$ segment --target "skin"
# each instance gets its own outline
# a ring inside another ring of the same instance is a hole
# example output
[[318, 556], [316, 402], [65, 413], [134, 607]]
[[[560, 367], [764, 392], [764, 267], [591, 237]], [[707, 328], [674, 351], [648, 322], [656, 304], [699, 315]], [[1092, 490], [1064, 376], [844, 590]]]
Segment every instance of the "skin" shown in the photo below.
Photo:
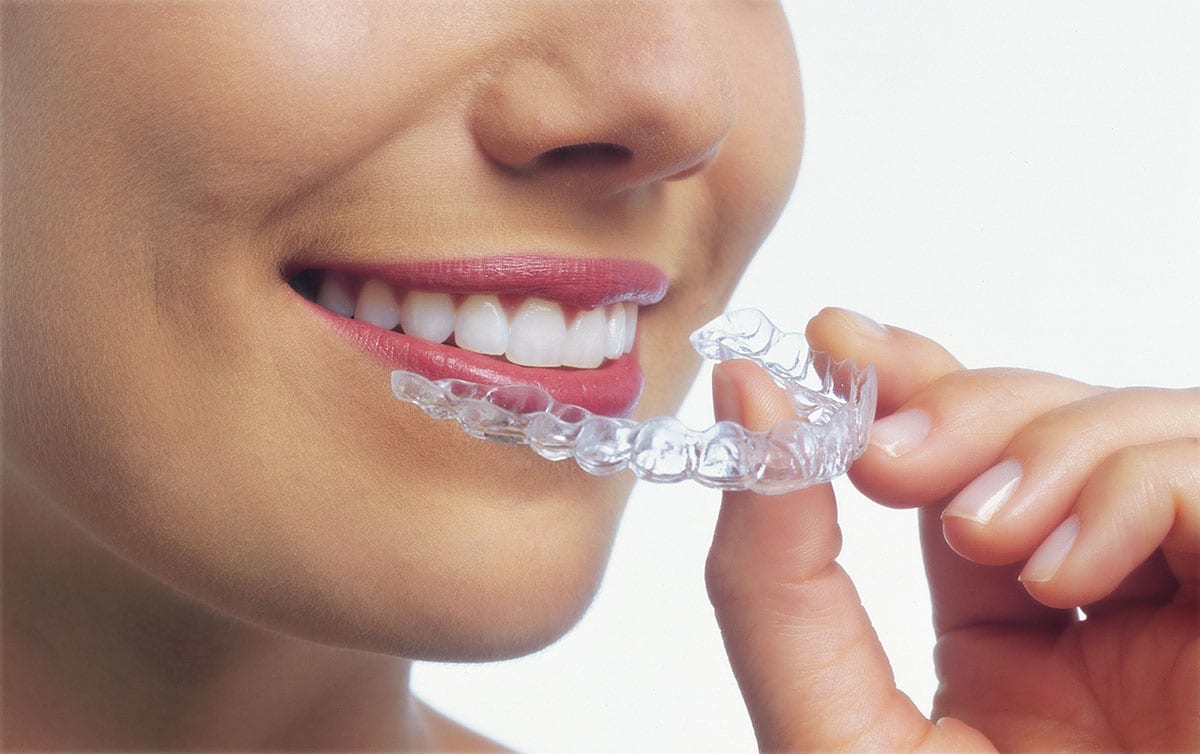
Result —
[[[1042, 373], [1011, 369], [967, 370], [935, 342], [897, 327], [882, 327], [855, 313], [830, 308], [811, 320], [806, 334], [814, 348], [876, 366], [879, 377], [879, 416], [869, 449], [849, 473], [857, 488], [887, 506], [920, 508], [921, 538], [932, 599], [939, 684], [931, 722], [897, 689], [886, 657], [850, 580], [835, 560], [841, 542], [832, 490], [827, 484], [769, 500], [744, 492], [726, 493], [708, 563], [708, 587], [761, 746], [767, 750], [974, 751], [1194, 751], [1200, 748], [1200, 441], [1200, 389], [1101, 388]], [[720, 366], [713, 377], [717, 414], [743, 417], [748, 426], [767, 426], [790, 414], [788, 400], [752, 363], [732, 362]], [[963, 514], [961, 491], [991, 467], [1016, 461], [1024, 471], [1009, 500], [984, 523]], [[875, 431], [890, 417], [914, 410], [929, 417], [926, 437], [899, 448]], [[1054, 559], [1055, 530], [1076, 516], [1078, 536]], [[1082, 605], [1087, 621], [1077, 620], [1074, 607]]]
[[[718, 309], [777, 214], [794, 179], [802, 120], [794, 59], [779, 10], [772, 5], [659, 3], [578, 5], [566, 15], [533, 4], [401, 5], [4, 5], [3, 745], [10, 748], [477, 749], [491, 745], [426, 708], [406, 689], [409, 659], [508, 657], [546, 644], [571, 625], [593, 594], [628, 487], [628, 477], [598, 479], [517, 449], [474, 442], [387, 397], [385, 371], [297, 314], [278, 271], [292, 261], [448, 258], [545, 246], [565, 255], [638, 256], [663, 267], [672, 292], [639, 322], [648, 387], [640, 415], [672, 411], [688, 381], [685, 333]], [[896, 690], [876, 636], [836, 558], [836, 504], [828, 485], [769, 500], [729, 492], [708, 563], [709, 588], [760, 743], [765, 749], [1200, 749], [1196, 589], [1200, 491], [1200, 402], [1195, 391], [1106, 390], [1039, 373], [967, 370], [930, 340], [833, 309], [817, 317], [807, 332], [814, 347], [878, 366], [881, 418], [916, 409], [929, 415], [929, 437], [900, 454], [872, 446], [850, 476], [883, 504], [920, 507], [938, 637], [936, 726]], [[756, 370], [734, 362], [715, 373], [717, 413], [759, 429], [787, 416], [790, 408]], [[1015, 458], [1026, 471], [1011, 505], [984, 524], [943, 512], [947, 502], [989, 467]], [[1016, 581], [1023, 564], [1073, 512], [1081, 523], [1076, 545], [1048, 579]], [[1087, 604], [1083, 624], [1061, 608]]]
[[673, 412], [694, 373], [685, 335], [717, 312], [781, 209], [795, 178], [803, 129], [797, 65], [782, 10], [770, 3], [574, 3], [570, 13], [527, 2], [423, 3], [6, 3], [3, 8], [4, 127], [3, 426], [3, 743], [14, 748], [479, 748], [487, 743], [450, 725], [409, 697], [408, 660], [506, 658], [545, 646], [572, 625], [595, 593], [631, 479], [590, 477], [571, 464], [549, 464], [526, 450], [476, 441], [390, 397], [386, 371], [302, 310], [279, 271], [293, 263], [446, 259], [525, 252], [639, 258], [658, 265], [671, 280], [668, 298], [643, 313], [638, 330], [647, 383], [639, 416]]

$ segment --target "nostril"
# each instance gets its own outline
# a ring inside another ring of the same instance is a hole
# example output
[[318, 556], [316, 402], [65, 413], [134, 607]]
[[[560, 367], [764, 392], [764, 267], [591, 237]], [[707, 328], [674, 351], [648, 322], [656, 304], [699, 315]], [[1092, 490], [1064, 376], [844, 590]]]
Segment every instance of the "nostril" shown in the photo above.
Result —
[[628, 148], [618, 144], [602, 142], [589, 142], [558, 147], [542, 153], [537, 160], [538, 166], [550, 168], [561, 167], [579, 167], [583, 168], [602, 167], [615, 167], [629, 162], [633, 157], [633, 152]]

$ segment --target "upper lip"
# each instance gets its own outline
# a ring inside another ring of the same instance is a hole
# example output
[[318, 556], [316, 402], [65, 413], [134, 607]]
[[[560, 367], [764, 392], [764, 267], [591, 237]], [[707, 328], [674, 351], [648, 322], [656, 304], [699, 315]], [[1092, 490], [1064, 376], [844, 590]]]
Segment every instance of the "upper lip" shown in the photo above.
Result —
[[340, 271], [360, 277], [378, 279], [400, 289], [461, 294], [506, 294], [537, 297], [587, 309], [618, 302], [631, 301], [641, 306], [657, 303], [665, 296], [668, 286], [667, 275], [655, 265], [639, 260], [612, 258], [586, 258], [555, 256], [543, 254], [512, 254], [501, 256], [451, 259], [396, 263], [382, 262], [329, 262], [305, 267]]

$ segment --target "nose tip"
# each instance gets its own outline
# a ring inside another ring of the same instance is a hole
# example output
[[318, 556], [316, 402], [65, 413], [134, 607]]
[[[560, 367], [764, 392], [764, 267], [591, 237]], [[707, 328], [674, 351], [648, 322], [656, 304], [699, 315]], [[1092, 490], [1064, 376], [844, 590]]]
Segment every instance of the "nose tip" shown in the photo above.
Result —
[[506, 62], [501, 71], [490, 77], [473, 103], [471, 129], [480, 149], [495, 163], [515, 173], [570, 177], [571, 183], [615, 192], [660, 181], [687, 177], [701, 171], [714, 160], [736, 117], [737, 103], [733, 79], [721, 47], [713, 42], [709, 30], [694, 15], [682, 19], [677, 8], [672, 18], [649, 21], [643, 12], [632, 19], [616, 5], [603, 4], [606, 24], [593, 17], [571, 33], [556, 35], [569, 41]]

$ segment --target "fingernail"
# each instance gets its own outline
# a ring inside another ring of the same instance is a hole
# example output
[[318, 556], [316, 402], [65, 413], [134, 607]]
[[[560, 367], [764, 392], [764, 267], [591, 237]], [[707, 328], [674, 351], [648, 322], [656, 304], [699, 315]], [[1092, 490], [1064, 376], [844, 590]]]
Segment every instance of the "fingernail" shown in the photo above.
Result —
[[869, 443], [878, 448], [891, 457], [895, 458], [914, 449], [929, 435], [933, 423], [927, 413], [919, 409], [908, 409], [890, 415], [875, 422], [870, 431]]
[[721, 369], [715, 369], [712, 374], [713, 402], [714, 414], [716, 421], [729, 421], [742, 424], [743, 420], [741, 398], [736, 384]]
[[1081, 522], [1077, 515], [1072, 515], [1065, 520], [1047, 537], [1030, 558], [1018, 578], [1023, 582], [1044, 582], [1052, 579], [1068, 555], [1080, 532]]
[[959, 517], [985, 525], [1008, 500], [1018, 485], [1022, 475], [1022, 467], [1016, 459], [1010, 459], [1000, 463], [981, 474], [958, 494], [944, 510], [942, 517]]
[[868, 337], [880, 339], [888, 337], [889, 333], [887, 329], [881, 324], [870, 318], [857, 312], [846, 309], [841, 309], [840, 311], [845, 320], [859, 333]]

